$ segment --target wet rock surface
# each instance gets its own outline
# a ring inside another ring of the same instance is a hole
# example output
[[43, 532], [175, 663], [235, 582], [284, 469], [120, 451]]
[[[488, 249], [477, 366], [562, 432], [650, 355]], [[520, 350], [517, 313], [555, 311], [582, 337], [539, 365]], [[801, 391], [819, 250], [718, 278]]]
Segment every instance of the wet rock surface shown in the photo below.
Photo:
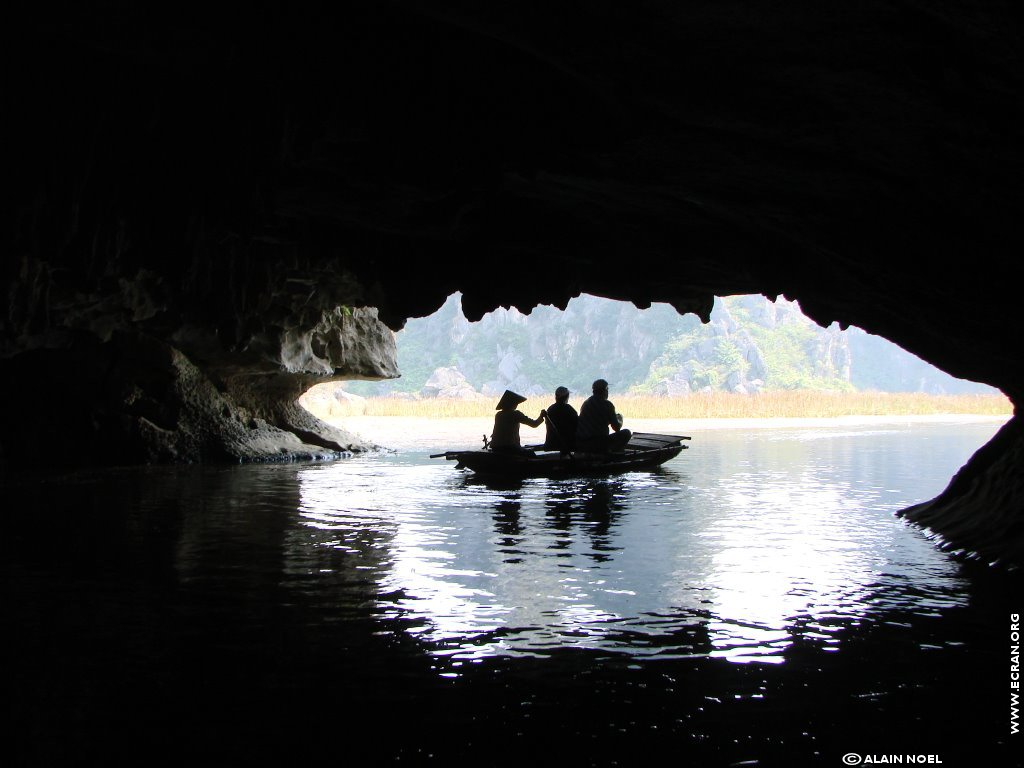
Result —
[[150, 337], [118, 333], [105, 343], [88, 337], [69, 347], [34, 350], [0, 361], [0, 373], [11, 383], [10, 398], [18, 407], [10, 409], [4, 427], [3, 453], [4, 465], [42, 467], [149, 462], [262, 461], [333, 458], [375, 447], [364, 440], [318, 420], [298, 405], [298, 398], [315, 377], [301, 374], [255, 375], [218, 380], [175, 347]]
[[1019, 512], [1024, 509], [1024, 495], [1018, 477], [1024, 458], [1024, 429], [1018, 416], [1009, 421], [991, 441], [977, 452], [936, 499], [902, 510], [900, 516], [934, 532], [945, 549], [963, 552], [984, 562], [1015, 566], [1024, 563], [1024, 520]]

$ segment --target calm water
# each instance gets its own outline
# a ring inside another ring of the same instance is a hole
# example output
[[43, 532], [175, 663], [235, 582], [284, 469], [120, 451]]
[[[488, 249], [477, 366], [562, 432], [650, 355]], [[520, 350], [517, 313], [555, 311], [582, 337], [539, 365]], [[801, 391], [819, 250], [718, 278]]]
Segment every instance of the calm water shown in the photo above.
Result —
[[325, 464], [122, 469], [8, 483], [6, 521], [14, 650], [9, 675], [21, 765], [114, 762], [223, 765], [327, 759], [340, 764], [419, 763], [492, 765], [542, 760], [574, 765], [646, 764], [656, 748], [671, 749], [677, 765], [840, 765], [843, 753], [933, 753], [955, 766], [978, 746], [1008, 746], [1008, 613], [1019, 609], [1017, 581], [953, 559], [893, 512], [939, 493], [960, 465], [997, 430], [999, 422], [872, 424], [746, 430], [689, 428], [691, 448], [659, 470], [604, 479], [485, 483], [428, 454], [455, 445], [474, 446], [482, 429], [469, 422], [444, 435], [393, 422], [361, 425], [398, 451]]

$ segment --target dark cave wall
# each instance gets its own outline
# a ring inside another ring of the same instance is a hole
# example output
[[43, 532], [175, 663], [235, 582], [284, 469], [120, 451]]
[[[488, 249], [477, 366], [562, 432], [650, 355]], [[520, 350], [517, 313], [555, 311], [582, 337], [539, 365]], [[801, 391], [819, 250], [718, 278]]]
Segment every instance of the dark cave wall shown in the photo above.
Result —
[[[310, 453], [345, 443], [287, 415], [295, 387], [319, 378], [396, 376], [383, 326], [366, 314], [355, 336], [344, 328], [350, 309], [373, 306], [391, 329], [433, 310], [458, 289], [471, 319], [501, 304], [562, 306], [581, 291], [645, 304], [663, 300], [706, 317], [714, 295], [756, 292], [793, 298], [821, 324], [837, 320], [885, 336], [956, 376], [992, 383], [1018, 402], [1024, 386], [1020, 313], [1015, 311], [1021, 275], [1022, 93], [1021, 6], [1005, 2], [867, 2], [841, 8], [812, 3], [708, 2], [564, 5], [380, 2], [362, 7], [264, 7], [241, 13], [108, 5], [29, 17], [9, 49], [18, 69], [7, 92], [15, 158], [2, 279], [8, 303], [0, 322], [0, 370], [30, 404], [46, 403], [37, 372], [68, 365], [91, 384], [76, 396], [74, 432], [131, 455], [170, 458], [204, 458], [242, 450], [217, 436], [258, 418], [281, 433], [260, 450], [275, 455], [291, 435]], [[39, 456], [60, 419], [44, 425], [26, 415], [4, 429], [7, 460]], [[187, 367], [224, 401], [220, 422], [182, 392]], [[161, 350], [154, 371], [117, 367], [142, 350]], [[986, 454], [964, 470], [982, 477], [995, 465]], [[171, 434], [138, 438], [140, 418]], [[1024, 483], [1018, 463], [998, 481]]]
[[937, 498], [901, 511], [902, 517], [936, 533], [943, 548], [962, 552], [986, 562], [1018, 566], [1024, 562], [1021, 542], [1024, 538], [1024, 488], [1019, 479], [1024, 460], [1024, 430], [1018, 417], [1010, 420], [987, 445], [982, 447], [954, 477], [941, 495]]
[[[228, 344], [245, 345], [252, 289], [229, 291], [236, 280], [284, 283], [283, 265], [343, 303], [376, 305], [389, 326], [429, 313], [457, 288], [474, 316], [501, 304], [563, 303], [581, 291], [638, 301], [664, 300], [705, 315], [711, 294], [758, 292], [795, 298], [822, 323], [837, 319], [888, 337], [956, 375], [989, 382], [1012, 394], [1022, 377], [1021, 363], [991, 330], [1004, 328], [1021, 235], [1014, 223], [1020, 191], [1021, 66], [1015, 47], [1021, 12], [1009, 4], [865, 3], [853, 7], [711, 3], [568, 6], [557, 12], [544, 3], [482, 10], [474, 5], [381, 3], [340, 16], [294, 11], [154, 16], [152, 10], [84, 11], [35, 21], [24, 36], [29, 71], [14, 93], [25, 102], [17, 150], [25, 162], [8, 274], [24, 271], [64, 308], [68, 292], [103, 291], [103, 280], [155, 273], [195, 325], [215, 328]], [[5, 334], [49, 323], [49, 310], [17, 292]], [[543, 281], [497, 281], [488, 266], [507, 263]]]

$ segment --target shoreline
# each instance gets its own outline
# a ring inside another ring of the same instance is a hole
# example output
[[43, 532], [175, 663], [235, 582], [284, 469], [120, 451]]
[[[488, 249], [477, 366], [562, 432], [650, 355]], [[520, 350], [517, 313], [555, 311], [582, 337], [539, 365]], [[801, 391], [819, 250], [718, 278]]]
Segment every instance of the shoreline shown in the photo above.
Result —
[[[757, 427], [850, 426], [890, 424], [1005, 422], [1011, 419], [1013, 415], [974, 414], [896, 414], [892, 415], [850, 415], [819, 417], [697, 417], [675, 418], [627, 418], [625, 426], [656, 423], [698, 423], [705, 429], [724, 429]], [[343, 428], [354, 422], [367, 423], [405, 421], [460, 424], [482, 423], [491, 424], [491, 416], [421, 416], [417, 415], [401, 416], [354, 415], [339, 417], [318, 417], [331, 425]]]
[[900, 424], [935, 423], [966, 423], [1007, 422], [1012, 416], [1006, 415], [971, 414], [916, 414], [912, 415], [850, 415], [823, 417], [721, 417], [642, 419], [632, 419], [634, 423], [664, 422], [683, 423], [698, 423], [705, 429], [767, 428], [788, 428], [834, 426], [866, 426]]
[[[793, 429], [908, 427], [919, 424], [1002, 424], [1012, 417], [1005, 415], [961, 414], [809, 417], [626, 419], [625, 426], [633, 431], [688, 435], [706, 431]], [[331, 425], [353, 433], [365, 440], [386, 449], [432, 449], [456, 443], [482, 447], [482, 436], [490, 433], [493, 420], [491, 416], [456, 417], [405, 416], [350, 416], [325, 419]], [[543, 428], [534, 430], [524, 429], [522, 433], [524, 443], [535, 442], [534, 437], [543, 440]]]
[[[1009, 416], [1013, 411], [1013, 403], [1004, 395], [952, 395], [919, 393], [849, 392], [831, 392], [812, 390], [778, 390], [750, 395], [722, 392], [699, 393], [677, 397], [617, 394], [613, 402], [627, 418], [750, 419], [857, 416], [928, 415], [968, 415]], [[299, 398], [300, 404], [318, 416], [336, 418], [363, 416], [462, 418], [493, 416], [496, 400], [480, 396], [468, 399], [445, 397], [362, 397], [348, 393], [328, 383], [314, 386]], [[519, 410], [532, 413], [552, 404], [552, 395], [529, 396]], [[583, 397], [570, 397], [569, 403], [578, 410], [583, 406]]]

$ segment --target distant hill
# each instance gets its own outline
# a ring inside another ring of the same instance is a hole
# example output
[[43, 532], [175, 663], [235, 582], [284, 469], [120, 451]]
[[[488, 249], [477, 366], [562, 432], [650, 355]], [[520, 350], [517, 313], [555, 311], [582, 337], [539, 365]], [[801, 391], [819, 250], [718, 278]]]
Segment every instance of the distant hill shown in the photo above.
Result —
[[563, 384], [578, 393], [587, 393], [594, 378], [607, 378], [614, 392], [679, 395], [695, 391], [719, 390], [743, 393], [780, 389], [868, 390], [946, 394], [994, 393], [994, 388], [953, 378], [888, 341], [853, 327], [843, 332], [836, 324], [824, 329], [802, 314], [797, 304], [780, 298], [774, 303], [759, 295], [716, 298], [710, 324], [702, 324], [695, 315], [680, 315], [668, 305], [655, 305], [643, 311], [628, 303], [584, 295], [572, 300], [565, 311], [542, 305], [526, 315], [514, 309], [498, 310], [471, 324], [462, 314], [459, 294], [454, 295], [431, 317], [410, 320], [396, 336], [401, 379], [383, 382], [347, 382], [344, 389], [360, 395], [412, 394], [455, 397], [494, 396], [509, 388], [526, 395], [544, 394]]

